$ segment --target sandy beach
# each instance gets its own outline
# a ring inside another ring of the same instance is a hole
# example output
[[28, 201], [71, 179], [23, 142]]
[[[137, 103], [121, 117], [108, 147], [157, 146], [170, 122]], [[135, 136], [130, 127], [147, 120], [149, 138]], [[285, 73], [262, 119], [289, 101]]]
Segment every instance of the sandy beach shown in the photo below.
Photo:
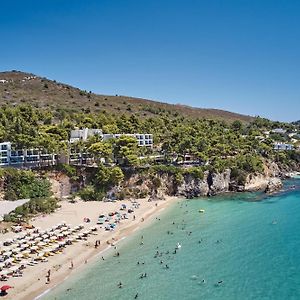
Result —
[[[93, 258], [98, 255], [105, 257], [105, 249], [112, 247], [110, 243], [116, 243], [147, 224], [152, 220], [166, 207], [176, 199], [175, 197], [167, 197], [165, 201], [148, 202], [147, 199], [138, 199], [137, 201], [140, 205], [133, 213], [129, 214], [129, 219], [125, 219], [120, 222], [114, 231], [105, 231], [104, 225], [96, 225], [98, 216], [102, 213], [106, 215], [110, 212], [118, 211], [123, 203], [130, 207], [131, 201], [103, 202], [82, 202], [72, 203], [65, 201], [60, 202], [61, 208], [51, 215], [44, 216], [40, 216], [32, 220], [31, 224], [44, 230], [49, 228], [63, 221], [73, 226], [83, 223], [87, 228], [95, 225], [99, 228], [95, 235], [89, 236], [86, 241], [80, 241], [64, 248], [63, 253], [52, 256], [48, 258], [48, 262], [42, 262], [34, 266], [27, 266], [20, 278], [10, 278], [3, 284], [8, 284], [15, 287], [9, 291], [5, 299], [34, 299], [46, 291], [61, 283], [66, 277], [91, 263]], [[16, 235], [10, 232], [1, 236], [1, 241]], [[51, 270], [51, 278], [50, 283], [46, 283], [47, 270]], [[95, 240], [101, 240], [100, 246], [95, 248]], [[87, 217], [92, 221], [87, 224], [82, 221]], [[69, 269], [72, 261], [73, 268]]]

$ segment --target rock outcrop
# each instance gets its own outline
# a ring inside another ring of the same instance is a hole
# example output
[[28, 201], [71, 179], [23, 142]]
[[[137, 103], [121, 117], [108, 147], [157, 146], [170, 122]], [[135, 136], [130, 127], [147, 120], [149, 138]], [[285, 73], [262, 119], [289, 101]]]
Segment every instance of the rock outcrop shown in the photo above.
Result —
[[210, 173], [208, 177], [209, 191], [208, 195], [211, 196], [221, 193], [224, 193], [229, 191], [230, 181], [230, 177], [231, 171], [232, 170], [228, 169], [221, 173]]
[[269, 193], [273, 193], [281, 189], [283, 185], [281, 179], [279, 178], [271, 178], [269, 181], [265, 190], [265, 192], [271, 194]]
[[246, 181], [244, 187], [244, 191], [252, 191], [265, 190], [269, 182], [270, 178], [270, 177], [263, 174], [251, 174], [247, 176]]
[[184, 177], [184, 182], [183, 180], [182, 184], [178, 185], [176, 195], [179, 196], [184, 196], [188, 198], [190, 198], [202, 196], [207, 196], [209, 193], [209, 187], [207, 179], [208, 175], [208, 172], [205, 172], [204, 177], [202, 180], [194, 178], [193, 176], [189, 175]]

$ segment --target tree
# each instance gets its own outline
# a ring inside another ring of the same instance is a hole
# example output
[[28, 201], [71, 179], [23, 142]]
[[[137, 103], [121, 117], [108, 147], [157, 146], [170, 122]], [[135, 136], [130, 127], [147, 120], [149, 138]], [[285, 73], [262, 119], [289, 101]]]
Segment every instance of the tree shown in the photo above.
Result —
[[103, 159], [104, 157], [105, 161], [109, 161], [112, 155], [112, 147], [111, 143], [107, 142], [97, 142], [93, 144], [88, 148], [88, 149], [96, 158], [99, 163], [102, 157]]
[[115, 158], [119, 161], [121, 165], [128, 166], [134, 166], [138, 164], [137, 147], [137, 141], [135, 137], [127, 136], [120, 136], [122, 137], [116, 139], [115, 142], [114, 146], [114, 150], [113, 150]]

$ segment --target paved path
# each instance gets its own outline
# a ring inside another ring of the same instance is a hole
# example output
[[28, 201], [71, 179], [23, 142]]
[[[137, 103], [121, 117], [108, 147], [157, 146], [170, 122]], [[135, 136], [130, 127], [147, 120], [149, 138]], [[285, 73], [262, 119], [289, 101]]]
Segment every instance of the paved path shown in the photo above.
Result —
[[20, 199], [22, 200], [10, 201], [0, 201], [0, 222], [3, 218], [3, 215], [6, 214], [7, 214], [15, 209], [16, 207], [20, 206], [29, 201], [29, 199]]

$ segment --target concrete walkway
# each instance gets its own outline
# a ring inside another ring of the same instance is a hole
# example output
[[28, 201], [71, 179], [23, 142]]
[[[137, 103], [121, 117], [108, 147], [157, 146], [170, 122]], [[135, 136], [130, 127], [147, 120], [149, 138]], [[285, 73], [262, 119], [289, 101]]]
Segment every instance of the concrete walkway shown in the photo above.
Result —
[[20, 199], [22, 200], [10, 201], [0, 201], [0, 221], [4, 220], [3, 219], [4, 214], [7, 214], [12, 211], [16, 208], [22, 205], [30, 200], [31, 199]]

